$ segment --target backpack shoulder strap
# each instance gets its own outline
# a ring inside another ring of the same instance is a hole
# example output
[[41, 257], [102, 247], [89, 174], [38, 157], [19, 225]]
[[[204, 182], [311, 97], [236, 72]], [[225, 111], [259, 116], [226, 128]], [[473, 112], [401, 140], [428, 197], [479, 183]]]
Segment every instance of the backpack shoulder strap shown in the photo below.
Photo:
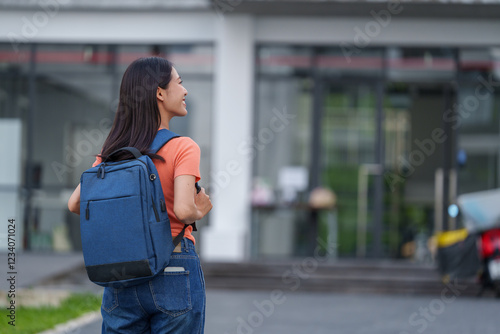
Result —
[[[153, 153], [157, 153], [164, 145], [174, 138], [181, 137], [181, 136], [167, 129], [160, 129], [157, 133], [150, 148]], [[185, 230], [188, 226], [193, 226], [193, 231], [197, 231], [196, 225], [194, 221], [192, 224], [186, 224], [181, 231], [173, 240], [174, 246], [178, 245], [184, 236]], [[195, 185], [198, 193], [201, 189], [197, 182]]]
[[157, 134], [154, 139], [152, 144], [151, 144], [150, 148], [153, 153], [157, 153], [167, 142], [174, 138], [180, 137], [181, 136], [169, 130], [165, 129], [162, 129], [157, 132]]

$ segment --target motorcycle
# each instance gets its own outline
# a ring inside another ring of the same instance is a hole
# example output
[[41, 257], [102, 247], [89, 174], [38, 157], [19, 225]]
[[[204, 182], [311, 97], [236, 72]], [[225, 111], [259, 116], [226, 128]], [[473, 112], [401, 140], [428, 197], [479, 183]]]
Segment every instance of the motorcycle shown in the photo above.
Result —
[[492, 289], [495, 293], [497, 298], [500, 298], [500, 189], [471, 193], [462, 195], [457, 198], [458, 208], [464, 219], [464, 224], [469, 233], [477, 237], [477, 247], [480, 263], [479, 275], [478, 275], [481, 288], [478, 295], [482, 295], [486, 289]]
[[482, 270], [479, 277], [480, 282], [482, 287], [480, 293], [481, 294], [487, 289], [491, 289], [495, 291], [497, 298], [500, 298], [500, 229], [491, 229], [493, 230], [488, 230], [481, 233], [479, 247], [482, 263]]

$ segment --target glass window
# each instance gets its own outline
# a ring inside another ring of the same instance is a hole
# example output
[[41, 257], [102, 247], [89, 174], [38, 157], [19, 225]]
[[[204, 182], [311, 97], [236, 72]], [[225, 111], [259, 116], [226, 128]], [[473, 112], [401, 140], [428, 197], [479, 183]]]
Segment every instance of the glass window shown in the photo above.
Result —
[[43, 44], [37, 46], [35, 78], [36, 90], [31, 132], [32, 136], [32, 151], [27, 161], [34, 188], [32, 200], [29, 204], [30, 208], [28, 246], [32, 249], [61, 250], [80, 249], [80, 242], [78, 217], [68, 212], [62, 199], [69, 194], [79, 182], [81, 173], [92, 165], [109, 131], [113, 117], [111, 106], [114, 87], [113, 57], [111, 48], [106, 45], [91, 46], [87, 45]]
[[499, 187], [500, 173], [500, 143], [499, 139], [500, 133], [500, 93], [498, 86], [500, 79], [500, 48], [469, 48], [460, 50], [460, 70], [457, 106], [457, 120], [454, 124], [458, 131], [458, 152], [460, 159], [457, 158], [458, 178], [458, 193], [465, 193], [491, 189]]
[[4, 44], [0, 43], [0, 71], [2, 72], [2, 76], [7, 74], [11, 71], [15, 71], [26, 74], [29, 68], [31, 56], [31, 52], [30, 45], [22, 44], [15, 47], [10, 44]]
[[[81, 173], [91, 166], [100, 150], [113, 122], [118, 99], [120, 81], [126, 67], [138, 57], [155, 55], [166, 56], [172, 61], [183, 78], [185, 86], [188, 90], [187, 104], [190, 117], [175, 120], [171, 123], [173, 131], [192, 137], [199, 143], [203, 153], [201, 169], [202, 175], [209, 175], [211, 101], [212, 91], [213, 51], [211, 45], [179, 45], [146, 45], [134, 46], [66, 44], [42, 44], [34, 46], [34, 72], [30, 72], [30, 58], [33, 45], [21, 45], [17, 53], [10, 45], [0, 44], [0, 123], [5, 119], [16, 118], [21, 120], [23, 143], [19, 150], [23, 155], [22, 163], [30, 181], [32, 193], [31, 200], [23, 203], [28, 213], [26, 236], [28, 244], [24, 246], [34, 249], [61, 250], [80, 249], [78, 217], [68, 212], [65, 200], [79, 182]], [[34, 84], [33, 96], [29, 95], [29, 78]]]
[[456, 62], [453, 49], [445, 48], [419, 48], [397, 47], [389, 47], [387, 53], [388, 78], [394, 82], [429, 82], [454, 80], [456, 73]]
[[259, 73], [274, 74], [300, 74], [306, 72], [308, 72], [313, 64], [312, 48], [287, 46], [263, 46], [258, 48], [257, 63]]
[[212, 74], [214, 65], [213, 52], [213, 46], [209, 44], [202, 45], [154, 45], [150, 46], [144, 45], [129, 45], [117, 47], [117, 56], [118, 72], [123, 73], [129, 64], [136, 59], [141, 57], [158, 56], [164, 57], [173, 63], [177, 71], [184, 74]]
[[[280, 169], [285, 166], [300, 166], [309, 167], [311, 108], [310, 79], [289, 78], [287, 79], [279, 79], [259, 80], [258, 87], [259, 100], [258, 105], [258, 113], [253, 146], [254, 152], [259, 154], [256, 160], [256, 170], [258, 175], [266, 179], [272, 187], [276, 189]], [[281, 115], [292, 115], [290, 120], [285, 119]]]
[[37, 46], [36, 60], [37, 66], [37, 72], [41, 74], [64, 73], [85, 73], [90, 74], [98, 72], [102, 72], [111, 71], [114, 63], [114, 54], [111, 46], [107, 45], [90, 45], [42, 44]]
[[345, 76], [381, 77], [383, 75], [384, 59], [383, 49], [373, 48], [368, 48], [349, 50], [344, 47], [331, 47], [329, 48], [319, 49], [316, 59], [316, 66], [323, 74], [338, 77]]
[[[290, 194], [283, 186], [283, 176], [287, 168], [297, 168], [305, 173], [306, 184], [309, 178], [311, 133], [312, 102], [311, 83], [310, 78], [288, 77], [280, 78], [260, 78], [257, 83], [256, 119], [254, 135], [247, 144], [247, 148], [251, 153], [254, 170], [253, 200], [254, 208], [252, 216], [252, 237], [253, 243], [252, 250], [254, 256], [291, 256], [297, 253], [301, 247], [307, 246], [307, 240], [302, 240], [304, 235], [302, 230], [307, 220], [305, 219], [306, 211], [300, 209], [300, 205], [304, 200], [303, 196], [306, 191]], [[291, 201], [297, 204], [295, 208], [281, 210], [282, 205]]]
[[329, 84], [325, 96], [324, 112], [322, 126], [324, 153], [324, 162], [325, 166], [333, 164], [340, 164], [356, 166], [363, 163], [375, 163], [374, 151], [375, 133], [375, 118], [376, 96], [373, 86], [360, 84], [343, 85], [335, 84]]
[[[462, 48], [392, 46], [385, 48], [368, 48], [360, 50], [346, 50], [339, 46], [317, 47], [273, 45], [257, 48], [257, 91], [254, 139], [258, 144], [258, 136], [272, 118], [272, 109], [284, 105], [296, 116], [291, 126], [262, 146], [255, 146], [254, 174], [255, 178], [253, 197], [260, 205], [254, 205], [253, 215], [254, 255], [307, 255], [305, 244], [312, 242], [306, 236], [313, 223], [303, 194], [287, 206], [282, 205], [283, 194], [280, 188], [280, 178], [284, 166], [299, 166], [309, 171], [314, 165], [311, 151], [320, 150], [320, 183], [334, 190], [337, 196], [339, 256], [359, 255], [359, 243], [365, 243], [367, 252], [374, 245], [372, 224], [376, 205], [384, 205], [381, 239], [384, 254], [396, 257], [412, 257], [429, 262], [430, 254], [425, 246], [428, 239], [440, 225], [440, 208], [436, 204], [436, 184], [443, 166], [449, 162], [458, 172], [450, 171], [450, 196], [500, 187], [500, 89], [500, 47]], [[378, 139], [384, 140], [384, 175], [385, 187], [383, 197], [375, 198], [378, 158], [375, 144]], [[377, 100], [383, 97], [383, 138], [377, 137]], [[321, 130], [321, 147], [312, 147], [313, 131]], [[324, 235], [324, 217], [319, 213], [318, 237]], [[359, 221], [364, 221], [367, 226], [365, 236], [360, 236]], [[314, 117], [321, 117], [316, 129], [312, 129]], [[386, 87], [382, 97], [378, 94], [381, 83]], [[313, 111], [313, 105], [321, 109]]]
[[26, 113], [28, 105], [28, 71], [30, 64], [30, 48], [22, 44], [16, 53], [10, 44], [0, 44], [0, 118], [22, 118]]
[[[285, 256], [310, 255], [316, 237], [326, 241], [331, 217], [325, 212], [315, 212], [309, 207], [308, 198], [310, 187], [309, 180], [318, 177], [321, 186], [337, 191], [339, 201], [338, 234], [343, 241], [339, 248], [340, 255], [352, 255], [356, 252], [358, 183], [359, 165], [375, 163], [375, 128], [376, 92], [374, 84], [360, 81], [359, 77], [381, 78], [383, 74], [383, 49], [368, 49], [347, 58], [340, 47], [316, 48], [285, 46], [264, 46], [258, 49], [257, 70], [260, 74], [257, 84], [257, 119], [254, 135], [256, 159], [254, 169], [253, 251], [255, 256]], [[270, 133], [266, 142], [266, 133], [280, 108], [286, 108], [286, 112], [295, 116], [280, 133]], [[294, 182], [305, 172], [305, 186], [291, 196], [283, 185], [283, 178], [295, 167]], [[322, 94], [316, 102], [322, 112], [321, 116], [314, 116], [313, 109], [314, 89], [320, 86]], [[320, 150], [320, 171], [312, 171], [312, 150]], [[312, 147], [313, 131], [321, 131], [320, 148]], [[313, 130], [313, 117], [321, 117], [318, 128]], [[343, 77], [359, 81], [342, 82]], [[313, 235], [313, 225], [317, 225], [317, 235]], [[319, 74], [315, 83], [314, 71]], [[371, 180], [371, 174], [362, 176]], [[367, 203], [372, 206], [370, 199], [366, 198]], [[368, 217], [372, 213], [368, 211], [364, 213]]]
[[[0, 211], [5, 218], [16, 218], [16, 234], [19, 247], [22, 247], [23, 219], [23, 209], [20, 197], [24, 177], [23, 158], [24, 151], [22, 150], [26, 129], [23, 125], [29, 112], [30, 104], [29, 98], [28, 71], [30, 64], [30, 47], [24, 44], [18, 45], [16, 50], [11, 44], [0, 44], [0, 153], [3, 158], [0, 167]], [[8, 249], [7, 233], [0, 233], [0, 249]]]
[[462, 133], [489, 133], [498, 134], [499, 120], [499, 113], [495, 111], [495, 95], [496, 91], [494, 83], [500, 81], [500, 48], [484, 48], [482, 49], [464, 49], [460, 50], [460, 70], [458, 100], [459, 113], [461, 117], [459, 125]]
[[[373, 214], [373, 191], [372, 182], [374, 173], [371, 169], [376, 160], [375, 153], [376, 131], [376, 117], [377, 95], [375, 85], [361, 82], [355, 83], [325, 82], [323, 92], [323, 113], [321, 121], [322, 145], [321, 150], [322, 176], [322, 185], [334, 191], [337, 195], [338, 227], [338, 253], [342, 256], [352, 256], [356, 254], [356, 247], [366, 247], [367, 241], [366, 235], [371, 236], [371, 228], [362, 227], [358, 224], [370, 221]], [[362, 228], [366, 229], [362, 236], [365, 241], [357, 240], [358, 232]]]

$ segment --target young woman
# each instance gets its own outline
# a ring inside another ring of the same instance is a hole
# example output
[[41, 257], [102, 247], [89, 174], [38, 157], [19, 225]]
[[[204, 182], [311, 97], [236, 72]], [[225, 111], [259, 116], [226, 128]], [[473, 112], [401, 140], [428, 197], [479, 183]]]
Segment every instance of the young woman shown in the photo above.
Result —
[[[204, 333], [205, 299], [204, 280], [198, 257], [194, 247], [195, 240], [191, 233], [193, 228], [189, 225], [179, 248], [172, 254], [169, 267], [181, 267], [185, 272], [175, 275], [169, 273], [161, 274], [147, 283], [120, 289], [105, 287], [101, 310], [103, 320], [102, 333]], [[148, 149], [159, 129], [169, 129], [169, 121], [176, 116], [184, 117], [187, 113], [185, 99], [187, 92], [178, 73], [169, 61], [159, 57], [150, 57], [136, 60], [128, 67], [122, 79], [118, 109], [111, 129], [100, 154], [92, 166], [99, 164], [102, 158], [119, 148], [129, 146], [137, 148], [144, 154], [149, 154]], [[195, 184], [200, 178], [199, 166], [200, 158], [200, 148], [190, 137], [179, 137], [171, 140], [152, 157], [159, 174], [165, 198], [173, 236], [178, 235], [185, 224], [190, 224], [204, 217], [212, 209], [212, 204], [204, 189], [197, 194]], [[80, 185], [78, 185], [68, 202], [69, 211], [80, 214]]]

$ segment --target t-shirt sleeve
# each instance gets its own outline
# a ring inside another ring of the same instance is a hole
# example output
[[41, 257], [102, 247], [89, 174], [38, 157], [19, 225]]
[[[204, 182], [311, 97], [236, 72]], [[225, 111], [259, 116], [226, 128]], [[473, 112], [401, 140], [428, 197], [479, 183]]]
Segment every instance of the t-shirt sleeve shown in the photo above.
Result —
[[182, 137], [178, 139], [178, 146], [174, 162], [174, 180], [177, 176], [184, 175], [190, 175], [195, 176], [197, 183], [201, 178], [199, 169], [201, 152], [199, 147], [191, 138], [187, 137]]

